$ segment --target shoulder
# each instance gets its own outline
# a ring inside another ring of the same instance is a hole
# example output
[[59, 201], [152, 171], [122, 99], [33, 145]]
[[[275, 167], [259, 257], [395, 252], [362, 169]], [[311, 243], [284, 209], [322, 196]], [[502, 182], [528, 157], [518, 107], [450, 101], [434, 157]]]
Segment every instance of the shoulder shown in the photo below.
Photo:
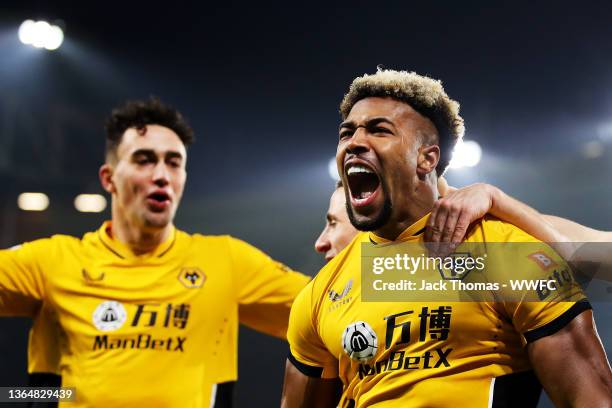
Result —
[[236, 245], [236, 242], [243, 242], [229, 235], [208, 235], [196, 233], [194, 234], [190, 234], [183, 231], [177, 230], [177, 239], [185, 245], [191, 247], [195, 250], [201, 250], [205, 248], [207, 252], [213, 252], [226, 253], [231, 252]]
[[52, 235], [51, 237], [43, 238], [30, 241], [22, 245], [38, 249], [48, 249], [64, 247], [73, 246], [79, 246], [85, 240], [88, 235], [93, 233], [88, 233], [82, 238], [78, 238], [73, 236], [61, 234]]
[[542, 242], [513, 224], [507, 222], [488, 214], [483, 217], [472, 224], [468, 233], [465, 239], [466, 242]]
[[227, 246], [236, 239], [228, 235], [207, 235], [198, 233], [190, 234], [181, 230], [177, 230], [178, 238], [188, 240], [195, 244], [199, 244], [221, 246]]
[[223, 257], [237, 264], [259, 264], [267, 262], [271, 259], [266, 253], [254, 246], [238, 238], [228, 235], [208, 235], [194, 234], [189, 236], [190, 244], [190, 250], [198, 252], [204, 252], [216, 258]]

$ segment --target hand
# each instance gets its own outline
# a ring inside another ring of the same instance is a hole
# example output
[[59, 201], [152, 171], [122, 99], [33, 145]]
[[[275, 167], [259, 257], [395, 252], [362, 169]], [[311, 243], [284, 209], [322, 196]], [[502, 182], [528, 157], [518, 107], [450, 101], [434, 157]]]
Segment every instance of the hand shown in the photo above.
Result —
[[437, 244], [430, 247], [434, 253], [438, 252], [439, 247], [438, 243], [443, 243], [452, 250], [463, 240], [470, 224], [474, 221], [484, 216], [492, 208], [495, 191], [495, 187], [482, 183], [478, 183], [456, 190], [448, 190], [447, 195], [435, 202], [427, 227], [425, 234], [425, 241]]

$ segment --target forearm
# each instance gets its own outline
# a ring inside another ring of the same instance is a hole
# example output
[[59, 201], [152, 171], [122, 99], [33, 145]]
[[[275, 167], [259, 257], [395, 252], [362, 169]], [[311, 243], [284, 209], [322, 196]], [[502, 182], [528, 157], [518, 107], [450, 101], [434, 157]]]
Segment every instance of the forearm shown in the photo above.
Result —
[[492, 206], [489, 212], [496, 217], [512, 223], [538, 239], [544, 242], [552, 243], [557, 242], [567, 242], [568, 238], [552, 225], [545, 216], [526, 204], [521, 202], [506, 194], [498, 188], [490, 185], [492, 200]]
[[612, 233], [596, 230], [567, 219], [551, 215], [543, 215], [546, 221], [555, 229], [565, 236], [572, 242], [612, 242]]

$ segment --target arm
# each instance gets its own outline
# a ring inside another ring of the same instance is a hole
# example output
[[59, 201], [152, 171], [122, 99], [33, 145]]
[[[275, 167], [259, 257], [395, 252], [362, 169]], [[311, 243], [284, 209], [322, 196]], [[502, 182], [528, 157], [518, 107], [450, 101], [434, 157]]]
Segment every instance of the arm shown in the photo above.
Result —
[[426, 242], [461, 242], [466, 233], [470, 223], [482, 217], [488, 213], [515, 225], [544, 242], [564, 242], [568, 240], [563, 234], [553, 227], [545, 217], [536, 210], [521, 202], [509, 196], [496, 187], [482, 183], [478, 183], [456, 190], [447, 189], [448, 194], [435, 202], [428, 225], [428, 230], [426, 234]]
[[[573, 245], [569, 243], [592, 242], [612, 242], [612, 233], [598, 231], [559, 217], [541, 214], [536, 210], [506, 194], [498, 188], [487, 184], [478, 183], [457, 190], [450, 187], [442, 188], [448, 194], [437, 201], [432, 211], [425, 237], [427, 242], [439, 243], [461, 242], [469, 227], [470, 223], [489, 213], [496, 217], [513, 224], [535, 237], [544, 242], [552, 243], [556, 250], [567, 260], [572, 260], [580, 244]], [[598, 251], [590, 261], [608, 264], [610, 261], [608, 251]], [[553, 243], [565, 243], [560, 246]]]
[[315, 281], [311, 281], [295, 300], [291, 310], [287, 335], [290, 347], [290, 352], [287, 360], [281, 407], [286, 408], [303, 408], [336, 407], [340, 398], [342, 387], [338, 372], [338, 362], [329, 351], [318, 333], [316, 313], [313, 312], [313, 288]]
[[45, 239], [31, 242], [8, 250], [0, 250], [0, 316], [24, 316], [33, 317], [39, 310], [44, 294], [44, 286], [42, 276], [42, 268], [39, 261], [48, 258], [51, 246], [51, 240]]
[[288, 359], [286, 363], [286, 367], [281, 405], [282, 408], [331, 408], [336, 407], [339, 400], [342, 388], [341, 383], [338, 379], [325, 379], [308, 376], [296, 368], [292, 362]]
[[537, 375], [556, 407], [612, 407], [612, 372], [602, 345], [597, 333], [591, 310], [587, 310], [577, 316], [561, 330], [549, 336], [543, 337], [528, 344], [527, 348], [530, 359]]
[[233, 264], [239, 307], [239, 317], [240, 323], [263, 333], [285, 339], [286, 335], [291, 305], [298, 294], [309, 281], [310, 277], [293, 271], [281, 263], [275, 261], [258, 249], [242, 241], [232, 238], [230, 242]]
[[551, 215], [542, 215], [548, 224], [558, 231], [572, 242], [612, 242], [612, 232], [606, 232], [593, 229], [582, 225], [567, 219]]
[[[612, 279], [612, 258], [610, 254], [610, 242], [612, 242], [612, 233], [595, 230], [563, 218], [543, 214], [506, 194], [498, 188], [487, 184], [479, 183], [458, 190], [439, 182], [439, 186], [446, 195], [435, 203], [425, 236], [426, 242], [434, 243], [431, 247], [434, 253], [439, 252], [439, 243], [458, 243], [462, 241], [471, 223], [489, 213], [496, 217], [513, 224], [542, 241], [550, 243], [560, 255], [584, 274], [592, 277], [596, 276], [600, 279], [608, 280]], [[600, 242], [600, 245], [581, 245], [585, 242]], [[454, 249], [452, 244], [450, 250]]]

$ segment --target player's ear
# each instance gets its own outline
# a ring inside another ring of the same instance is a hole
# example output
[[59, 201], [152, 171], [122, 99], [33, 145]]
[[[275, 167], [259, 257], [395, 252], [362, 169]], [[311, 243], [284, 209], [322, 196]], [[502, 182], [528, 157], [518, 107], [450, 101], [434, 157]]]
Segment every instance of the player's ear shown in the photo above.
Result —
[[421, 180], [424, 178], [435, 170], [440, 158], [440, 150], [439, 146], [435, 144], [431, 145], [427, 145], [423, 144], [425, 145], [420, 146], [417, 161], [417, 174]]
[[101, 184], [105, 191], [112, 194], [116, 192], [116, 187], [113, 180], [113, 173], [114, 169], [110, 164], [106, 163], [100, 167], [99, 172], [99, 177]]

